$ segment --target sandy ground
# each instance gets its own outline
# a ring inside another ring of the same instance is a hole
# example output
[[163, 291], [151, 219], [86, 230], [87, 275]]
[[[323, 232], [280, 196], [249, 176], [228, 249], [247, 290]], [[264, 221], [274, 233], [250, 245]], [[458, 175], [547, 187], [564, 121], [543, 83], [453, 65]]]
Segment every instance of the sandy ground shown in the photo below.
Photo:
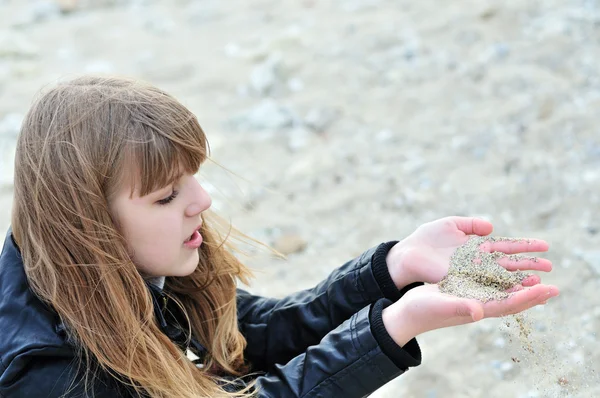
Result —
[[344, 261], [381, 242], [406, 236], [422, 223], [448, 215], [483, 215], [494, 223], [497, 235], [548, 239], [555, 270], [544, 281], [559, 285], [563, 294], [546, 307], [529, 311], [535, 355], [524, 353], [514, 328], [501, 319], [422, 335], [423, 364], [378, 390], [376, 397], [509, 397], [600, 396], [600, 345], [597, 334], [600, 324], [600, 258], [599, 231], [600, 136], [596, 108], [600, 103], [600, 3], [590, 0], [432, 1], [316, 0], [87, 1], [69, 13], [61, 13], [55, 2], [0, 0], [0, 227], [4, 232], [9, 224], [13, 147], [19, 124], [35, 93], [49, 82], [87, 72], [116, 73], [143, 78], [174, 94], [196, 113], [208, 135], [215, 160], [240, 177], [209, 163], [202, 171], [204, 182], [214, 197], [214, 205], [242, 231], [290, 253], [287, 263], [259, 256], [249, 261], [258, 272], [253, 291], [276, 296], [311, 286]]

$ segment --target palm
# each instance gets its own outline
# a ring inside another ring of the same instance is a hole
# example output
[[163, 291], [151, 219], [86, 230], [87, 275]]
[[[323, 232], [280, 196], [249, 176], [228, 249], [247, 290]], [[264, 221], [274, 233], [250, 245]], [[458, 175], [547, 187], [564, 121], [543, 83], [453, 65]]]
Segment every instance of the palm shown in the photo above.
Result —
[[437, 285], [426, 285], [415, 288], [406, 293], [400, 301], [412, 319], [424, 329], [419, 332], [470, 323], [484, 318], [504, 316], [524, 311], [536, 305], [542, 304], [550, 298], [558, 295], [558, 289], [553, 286], [539, 284], [512, 293], [509, 298], [499, 301], [492, 301], [485, 303], [476, 300], [456, 297], [440, 292]]
[[[457, 248], [462, 245], [473, 235], [485, 236], [490, 234], [493, 228], [491, 223], [480, 219], [460, 217], [449, 217], [425, 224], [420, 227], [412, 234], [394, 247], [390, 252], [388, 259], [396, 260], [396, 264], [392, 264], [390, 273], [394, 275], [393, 267], [397, 268], [396, 276], [403, 281], [399, 285], [406, 285], [413, 282], [419, 282], [438, 283], [448, 272], [451, 257]], [[547, 243], [541, 240], [531, 239], [526, 242], [513, 242], [509, 241], [495, 242], [487, 242], [480, 248], [487, 252], [497, 251], [509, 254], [546, 251], [548, 247]], [[551, 263], [544, 259], [525, 259], [517, 262], [508, 258], [499, 259], [499, 264], [510, 270], [528, 270], [551, 271]], [[535, 276], [523, 282], [523, 286], [529, 286], [539, 283], [539, 277]]]

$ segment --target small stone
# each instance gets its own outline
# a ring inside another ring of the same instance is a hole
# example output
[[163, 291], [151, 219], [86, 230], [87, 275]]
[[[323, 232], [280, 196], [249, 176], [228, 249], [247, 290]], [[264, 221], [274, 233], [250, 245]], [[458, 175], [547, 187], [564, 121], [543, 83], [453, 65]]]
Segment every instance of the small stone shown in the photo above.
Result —
[[569, 384], [569, 382], [567, 378], [565, 377], [560, 377], [558, 380], [558, 384], [561, 386], [565, 386]]
[[228, 123], [238, 130], [273, 130], [285, 128], [293, 126], [295, 121], [295, 115], [286, 107], [279, 104], [271, 99], [265, 99], [248, 111], [241, 114], [231, 119]]
[[326, 131], [335, 121], [339, 117], [339, 112], [332, 108], [314, 108], [309, 111], [304, 119], [304, 123], [310, 128], [319, 133]]
[[59, 7], [62, 12], [65, 13], [73, 12], [77, 7], [79, 2], [78, 0], [55, 0]]
[[6, 32], [0, 32], [0, 58], [27, 59], [36, 58], [39, 53], [39, 49], [34, 44], [23, 37], [17, 34]]
[[103, 74], [114, 73], [115, 69], [114, 65], [110, 62], [105, 60], [95, 60], [85, 65], [84, 69], [86, 73], [99, 73]]
[[486, 21], [489, 20], [490, 20], [495, 17], [498, 13], [498, 10], [495, 8], [486, 8], [479, 14], [479, 18]]
[[21, 12], [11, 17], [11, 25], [14, 27], [21, 28], [30, 25], [46, 21], [60, 16], [62, 9], [61, 9], [59, 0], [39, 0], [35, 1], [31, 1], [30, 5]]
[[299, 78], [295, 77], [290, 79], [289, 79], [287, 83], [288, 88], [293, 92], [298, 92], [303, 90], [304, 88], [304, 84], [302, 80]]
[[307, 246], [307, 242], [299, 235], [295, 233], [288, 233], [284, 234], [277, 238], [273, 244], [273, 248], [282, 254], [287, 255], [303, 251]]
[[386, 129], [379, 131], [375, 136], [376, 140], [381, 143], [387, 143], [393, 140], [394, 136], [394, 132], [391, 131], [391, 130]]
[[283, 74], [281, 64], [281, 55], [273, 54], [261, 63], [255, 66], [252, 71], [250, 77], [250, 86], [253, 91], [260, 96], [267, 96], [273, 94], [282, 84]]
[[302, 127], [297, 127], [288, 132], [288, 149], [293, 152], [296, 152], [303, 149], [308, 148], [315, 134], [307, 129]]
[[573, 250], [575, 255], [577, 256], [589, 265], [591, 269], [596, 275], [600, 276], [600, 250], [584, 250], [577, 248]]
[[553, 100], [549, 98], [546, 98], [546, 99], [542, 101], [540, 105], [538, 110], [537, 117], [540, 120], [546, 120], [550, 118], [554, 112], [555, 105]]
[[164, 16], [154, 16], [150, 15], [146, 21], [144, 27], [149, 31], [157, 35], [167, 35], [173, 32], [177, 28], [177, 24], [173, 20], [165, 18]]
[[505, 43], [498, 43], [494, 45], [493, 44], [492, 50], [494, 57], [498, 60], [504, 59], [508, 57], [510, 53], [510, 47]]
[[3, 139], [7, 137], [12, 137], [16, 139], [20, 129], [23, 119], [23, 115], [16, 113], [11, 113], [4, 116], [0, 121], [0, 136]]

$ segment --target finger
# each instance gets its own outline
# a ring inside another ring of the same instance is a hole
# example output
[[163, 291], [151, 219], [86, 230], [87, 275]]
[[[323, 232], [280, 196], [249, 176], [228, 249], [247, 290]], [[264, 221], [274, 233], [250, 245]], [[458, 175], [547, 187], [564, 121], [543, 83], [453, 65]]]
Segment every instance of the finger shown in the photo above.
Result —
[[443, 309], [440, 314], [440, 318], [445, 319], [444, 327], [479, 321], [484, 317], [484, 312], [482, 304], [480, 301], [473, 299], [460, 298], [453, 296], [444, 294], [446, 305], [439, 307]]
[[513, 286], [509, 289], [506, 290], [507, 293], [511, 293], [522, 290], [524, 289], [523, 285], [519, 285], [521, 284]]
[[546, 302], [551, 298], [557, 296], [559, 293], [558, 288], [552, 286], [536, 285], [536, 286], [522, 290], [522, 291], [512, 294], [516, 296], [522, 294], [522, 297], [516, 297], [515, 300], [514, 305], [507, 314], [515, 314]]
[[470, 302], [468, 305], [469, 310], [469, 314], [473, 322], [476, 322], [484, 318], [485, 313], [483, 307], [481, 303], [469, 300]]
[[530, 275], [521, 281], [521, 283], [514, 286], [509, 289], [506, 290], [507, 293], [510, 293], [515, 292], [521, 290], [526, 287], [529, 287], [534, 286], [540, 283], [541, 283], [541, 279], [539, 276], [535, 275]]
[[460, 217], [457, 216], [449, 218], [454, 222], [458, 229], [468, 235], [473, 235], [485, 236], [490, 234], [493, 230], [493, 225], [489, 222], [485, 220], [479, 218], [471, 217]]
[[541, 283], [541, 278], [537, 275], [530, 275], [521, 281], [521, 286], [528, 287], [536, 285], [540, 283]]
[[552, 270], [552, 264], [549, 260], [541, 258], [535, 257], [524, 257], [526, 256], [519, 257], [514, 255], [509, 257], [503, 257], [498, 260], [497, 263], [509, 271], [526, 270], [549, 272]]
[[511, 294], [509, 298], [499, 301], [491, 301], [484, 304], [485, 317], [498, 317], [518, 313], [537, 305], [541, 304], [553, 297], [558, 296], [559, 292], [558, 288], [554, 286], [537, 284], [537, 285], [520, 290]]
[[487, 252], [502, 252], [506, 254], [511, 254], [531, 252], [543, 252], [547, 251], [549, 247], [548, 243], [543, 240], [535, 239], [510, 239], [506, 238], [505, 240], [487, 241], [481, 244], [480, 249]]

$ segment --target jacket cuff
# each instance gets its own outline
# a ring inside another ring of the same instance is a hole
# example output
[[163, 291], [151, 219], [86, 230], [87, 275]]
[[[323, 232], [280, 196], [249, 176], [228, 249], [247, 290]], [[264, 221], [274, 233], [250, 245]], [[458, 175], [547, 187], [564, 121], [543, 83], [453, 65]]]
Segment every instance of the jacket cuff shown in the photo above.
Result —
[[372, 334], [379, 345], [383, 353], [399, 368], [405, 370], [409, 367], [420, 365], [422, 360], [420, 348], [415, 337], [402, 347], [396, 344], [385, 328], [382, 318], [382, 310], [393, 303], [389, 300], [385, 299], [381, 299], [372, 305], [369, 316]]
[[384, 297], [394, 302], [399, 300], [406, 292], [415, 287], [422, 285], [424, 284], [421, 282], [416, 282], [408, 285], [399, 290], [395, 285], [388, 270], [386, 258], [389, 251], [398, 241], [392, 241], [383, 243], [378, 246], [372, 258], [372, 271], [376, 281]]

